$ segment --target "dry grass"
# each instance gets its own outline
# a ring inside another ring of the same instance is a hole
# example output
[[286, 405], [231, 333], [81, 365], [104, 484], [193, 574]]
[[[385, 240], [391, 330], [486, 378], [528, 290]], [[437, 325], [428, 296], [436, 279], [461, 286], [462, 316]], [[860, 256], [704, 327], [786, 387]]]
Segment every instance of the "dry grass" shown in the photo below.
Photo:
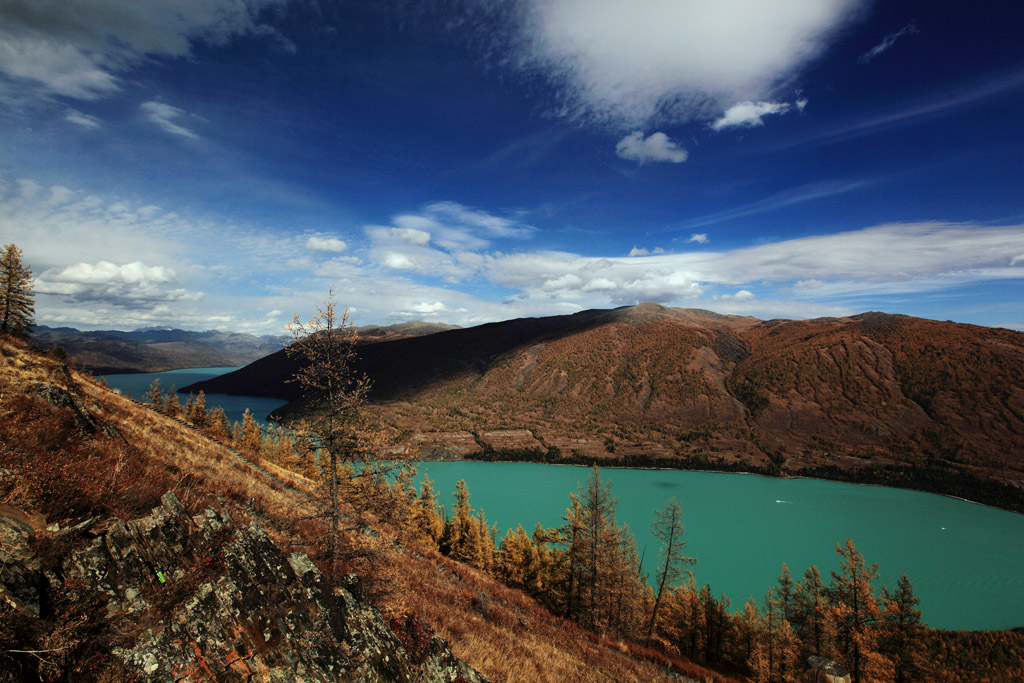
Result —
[[[314, 492], [315, 484], [301, 475], [265, 461], [256, 468], [213, 439], [173, 419], [134, 402], [80, 372], [67, 372], [58, 360], [38, 354], [20, 343], [0, 338], [0, 466], [14, 474], [0, 478], [0, 502], [38, 511], [63, 524], [83, 517], [107, 515], [129, 518], [156, 506], [163, 491], [172, 490], [194, 514], [209, 505], [227, 509], [240, 522], [258, 515], [270, 534], [284, 545], [314, 552], [323, 528], [314, 520], [299, 521], [315, 512], [301, 492]], [[371, 590], [394, 624], [424, 624], [448, 641], [456, 655], [494, 681], [669, 681], [662, 664], [630, 657], [630, 645], [607, 642], [548, 612], [523, 593], [505, 586], [485, 574], [430, 551], [416, 550], [393, 541], [386, 535], [349, 537], [349, 547], [373, 551], [362, 555], [370, 561], [339, 567], [369, 570], [368, 587], [386, 582], [386, 590]], [[58, 385], [77, 395], [83, 408], [100, 424], [115, 427], [121, 436], [79, 434], [70, 410], [56, 408], [25, 392], [35, 382]], [[695, 679], [725, 681], [722, 677], [688, 663], [676, 662], [676, 669]]]

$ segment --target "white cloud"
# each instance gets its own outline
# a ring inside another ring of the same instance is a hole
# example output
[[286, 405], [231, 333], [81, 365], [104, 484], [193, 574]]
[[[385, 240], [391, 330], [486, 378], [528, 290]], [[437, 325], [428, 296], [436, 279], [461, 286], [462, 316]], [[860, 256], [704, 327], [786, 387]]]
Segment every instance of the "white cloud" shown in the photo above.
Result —
[[742, 289], [732, 294], [716, 295], [714, 298], [716, 302], [748, 302], [753, 300], [757, 297], [752, 292], [746, 289]]
[[819, 289], [825, 284], [824, 281], [816, 279], [809, 279], [805, 280], [800, 280], [793, 285], [794, 289], [799, 289], [810, 290]]
[[104, 303], [115, 306], [132, 307], [151, 307], [158, 302], [196, 301], [202, 298], [203, 294], [172, 286], [181, 282], [174, 270], [163, 266], [147, 266], [139, 261], [118, 266], [110, 261], [101, 261], [94, 264], [79, 262], [60, 270], [50, 269], [35, 279], [36, 291], [40, 294], [58, 295], [76, 303]]
[[708, 237], [706, 233], [694, 233], [688, 238], [687, 242], [690, 242], [700, 244], [706, 244], [708, 241]]
[[65, 120], [83, 127], [93, 129], [101, 127], [101, 123], [99, 119], [93, 116], [84, 114], [76, 110], [72, 109], [65, 114]]
[[717, 131], [734, 127], [754, 127], [763, 125], [763, 116], [782, 114], [788, 112], [791, 108], [791, 104], [780, 102], [758, 102], [744, 101], [731, 106], [722, 116], [714, 121], [710, 126]]
[[342, 240], [335, 238], [325, 238], [314, 236], [310, 236], [306, 242], [306, 246], [309, 250], [324, 252], [344, 252], [347, 248], [347, 244]]
[[663, 248], [657, 247], [651, 250], [644, 248], [639, 248], [635, 246], [629, 251], [629, 256], [645, 256], [653, 254], [661, 254], [668, 253]]
[[[560, 114], [633, 126], [660, 116], [675, 120], [709, 117], [731, 101], [762, 99], [771, 95], [821, 52], [836, 31], [856, 16], [865, 3], [859, 0], [721, 0], [711, 3], [695, 0], [527, 0], [523, 10], [507, 13], [517, 25], [519, 41], [512, 46], [521, 69], [545, 74], [561, 91]], [[491, 9], [495, 4], [480, 3]]]
[[438, 301], [433, 303], [421, 302], [417, 303], [412, 306], [412, 310], [417, 313], [424, 314], [435, 314], [449, 311], [448, 307], [443, 303]]
[[179, 108], [164, 103], [153, 101], [149, 101], [140, 105], [140, 109], [150, 121], [168, 133], [192, 139], [198, 139], [198, 135], [173, 121], [186, 113]]
[[620, 157], [627, 160], [636, 161], [641, 164], [648, 162], [663, 162], [680, 163], [686, 160], [688, 156], [688, 152], [673, 141], [665, 133], [656, 132], [644, 139], [642, 131], [636, 131], [621, 139], [616, 146], [616, 154]]
[[866, 64], [872, 59], [891, 48], [896, 41], [903, 36], [916, 34], [920, 32], [917, 27], [915, 22], [912, 22], [898, 31], [885, 36], [881, 42], [860, 56], [858, 60], [859, 64]]
[[269, 28], [259, 25], [257, 17], [262, 9], [283, 0], [104, 0], [77, 1], [65, 0], [7, 0], [0, 4], [0, 75], [32, 83], [44, 93], [86, 100], [99, 98], [120, 89], [120, 74], [149, 57], [184, 57], [190, 55], [192, 43], [200, 40], [213, 44], [222, 44], [239, 35], [273, 33]]

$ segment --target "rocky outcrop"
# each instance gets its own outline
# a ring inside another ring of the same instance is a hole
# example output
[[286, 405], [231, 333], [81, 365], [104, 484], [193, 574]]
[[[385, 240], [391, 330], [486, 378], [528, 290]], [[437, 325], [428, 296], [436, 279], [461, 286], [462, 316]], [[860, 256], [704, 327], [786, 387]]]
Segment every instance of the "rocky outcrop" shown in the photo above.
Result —
[[850, 683], [852, 678], [846, 669], [835, 662], [825, 658], [816, 656], [809, 656], [808, 661], [809, 668], [805, 673], [802, 679], [803, 683]]
[[61, 600], [91, 600], [103, 605], [95, 619], [118, 625], [112, 631], [110, 653], [143, 680], [157, 682], [216, 681], [409, 681], [422, 682], [483, 681], [483, 677], [456, 659], [444, 641], [429, 634], [415, 653], [410, 653], [378, 612], [362, 598], [357, 577], [348, 576], [341, 586], [332, 586], [307, 556], [298, 552], [287, 556], [257, 524], [237, 525], [229, 515], [211, 510], [192, 518], [171, 492], [149, 516], [127, 522], [91, 523], [61, 532], [78, 536], [57, 570], [40, 571], [26, 544], [24, 530], [14, 520], [0, 526], [0, 556], [6, 569], [0, 577], [0, 597], [17, 610], [39, 613], [40, 593], [62, 596]]

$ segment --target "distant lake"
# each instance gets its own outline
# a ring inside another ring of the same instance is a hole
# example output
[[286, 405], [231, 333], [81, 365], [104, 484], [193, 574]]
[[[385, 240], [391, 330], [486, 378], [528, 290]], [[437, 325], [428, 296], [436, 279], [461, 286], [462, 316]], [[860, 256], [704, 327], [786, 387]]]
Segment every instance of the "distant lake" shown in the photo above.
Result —
[[[174, 370], [154, 373], [137, 373], [102, 375], [109, 387], [116, 389], [129, 396], [138, 400], [144, 400], [145, 394], [155, 379], [160, 378], [162, 391], [168, 392], [173, 387], [181, 388], [189, 385], [237, 370], [239, 367], [210, 367]], [[237, 396], [222, 394], [205, 394], [207, 410], [222, 406], [230, 423], [241, 422], [246, 407], [261, 424], [266, 424], [265, 417], [273, 410], [286, 404], [287, 401], [272, 398]], [[187, 394], [179, 394], [179, 399], [183, 406], [187, 398]]]
[[[715, 595], [726, 594], [736, 612], [751, 595], [760, 601], [768, 587], [776, 583], [782, 561], [787, 564], [796, 582], [810, 565], [817, 565], [826, 584], [839, 565], [835, 545], [851, 538], [868, 563], [879, 563], [880, 581], [893, 589], [901, 573], [907, 574], [921, 600], [924, 620], [934, 628], [972, 630], [1003, 629], [1024, 625], [1024, 516], [923, 492], [809, 479], [779, 479], [750, 475], [683, 471], [603, 469], [602, 481], [612, 481], [612, 495], [618, 499], [617, 520], [628, 524], [637, 538], [638, 552], [645, 552], [644, 569], [650, 571], [657, 563], [659, 546], [648, 530], [655, 519], [654, 511], [675, 495], [684, 511], [686, 554], [699, 559], [693, 570], [699, 585], [708, 580]], [[474, 509], [483, 509], [489, 524], [497, 523], [502, 533], [520, 523], [530, 533], [538, 522], [547, 527], [560, 526], [572, 491], [590, 475], [587, 468], [526, 463], [433, 462], [417, 464], [420, 474], [427, 473], [445, 505], [453, 505], [456, 481], [466, 479]]]
[[[839, 563], [833, 547], [851, 537], [868, 563], [879, 563], [880, 581], [893, 588], [902, 572], [907, 574], [921, 600], [924, 620], [934, 628], [971, 630], [1004, 629], [1024, 625], [1024, 516], [929, 493], [810, 479], [777, 479], [750, 475], [681, 471], [604, 469], [601, 479], [612, 481], [619, 522], [628, 524], [637, 538], [638, 551], [645, 553], [644, 569], [649, 571], [657, 564], [658, 543], [649, 533], [655, 510], [674, 495], [683, 506], [687, 555], [699, 558], [693, 570], [699, 584], [710, 582], [713, 593], [731, 598], [733, 611], [739, 610], [750, 595], [760, 601], [767, 588], [776, 582], [781, 563], [786, 562], [796, 582], [810, 565], [817, 565], [826, 584]], [[522, 463], [445, 462], [417, 464], [421, 476], [428, 473], [442, 502], [451, 506], [457, 480], [466, 479], [473, 508], [484, 510], [489, 524], [497, 523], [502, 533], [520, 523], [530, 533], [538, 522], [547, 527], [560, 526], [571, 492], [590, 475], [588, 468]], [[108, 385], [140, 400], [156, 377], [166, 391], [237, 369], [221, 367], [104, 376]], [[274, 399], [207, 394], [207, 407], [222, 405], [231, 421], [240, 421], [247, 406], [259, 421], [286, 402]]]

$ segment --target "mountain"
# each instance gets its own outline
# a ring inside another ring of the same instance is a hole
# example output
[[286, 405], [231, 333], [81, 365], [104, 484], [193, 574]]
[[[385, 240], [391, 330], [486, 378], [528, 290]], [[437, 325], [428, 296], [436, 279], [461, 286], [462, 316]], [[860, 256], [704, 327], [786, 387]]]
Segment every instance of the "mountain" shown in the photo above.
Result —
[[[69, 359], [97, 375], [131, 372], [156, 372], [180, 368], [237, 366], [247, 364], [281, 349], [285, 338], [271, 335], [262, 336], [216, 331], [197, 332], [163, 327], [155, 327], [129, 331], [108, 330], [102, 331], [80, 331], [75, 328], [38, 326], [33, 331], [33, 343], [43, 348], [62, 347]], [[414, 321], [385, 327], [375, 325], [358, 328], [359, 333], [368, 341], [403, 338], [451, 329], [455, 326]]]
[[[662, 457], [682, 466], [748, 467], [790, 472], [932, 465], [1018, 484], [1024, 479], [1024, 333], [881, 313], [800, 321], [758, 319], [647, 304], [610, 310], [592, 310], [566, 316], [520, 319], [363, 346], [358, 367], [374, 381], [372, 399], [386, 423], [402, 434], [401, 449], [459, 457], [481, 450], [542, 452], [555, 447], [561, 454], [605, 458]], [[295, 364], [281, 351], [234, 372], [187, 389], [275, 397], [295, 401], [280, 412], [288, 416], [302, 411], [297, 386], [285, 382], [294, 372]]]

